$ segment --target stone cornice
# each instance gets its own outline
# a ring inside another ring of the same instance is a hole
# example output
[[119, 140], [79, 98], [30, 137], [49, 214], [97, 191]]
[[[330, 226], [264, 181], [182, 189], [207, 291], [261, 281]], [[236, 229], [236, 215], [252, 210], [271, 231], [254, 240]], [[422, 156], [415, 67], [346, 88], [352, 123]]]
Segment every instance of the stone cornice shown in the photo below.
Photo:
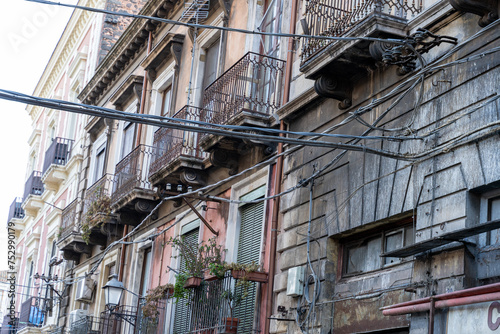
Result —
[[[96, 104], [106, 91], [108, 91], [112, 83], [126, 67], [129, 62], [136, 57], [140, 50], [146, 46], [150, 31], [155, 31], [160, 24], [158, 21], [154, 21], [141, 19], [134, 19], [106, 56], [97, 69], [94, 75], [78, 97], [79, 100], [87, 104]], [[182, 2], [179, 0], [154, 0], [147, 3], [139, 13], [141, 15], [165, 18], [177, 9], [176, 5]]]

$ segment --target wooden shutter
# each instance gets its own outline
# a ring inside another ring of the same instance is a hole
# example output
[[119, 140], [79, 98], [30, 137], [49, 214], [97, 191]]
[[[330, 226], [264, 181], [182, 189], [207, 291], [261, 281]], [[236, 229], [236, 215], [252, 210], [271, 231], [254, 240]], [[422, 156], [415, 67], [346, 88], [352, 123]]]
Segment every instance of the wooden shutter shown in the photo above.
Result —
[[[175, 314], [173, 328], [173, 333], [188, 333], [189, 331], [190, 316], [189, 307], [187, 304], [188, 300], [184, 299], [179, 299], [176, 305], [175, 310]], [[199, 228], [195, 228], [181, 235], [186, 243], [193, 244], [197, 245], [199, 236]], [[180, 260], [180, 264], [179, 268], [180, 272], [185, 271], [186, 265], [185, 260], [181, 256]]]
[[[262, 242], [262, 230], [264, 214], [264, 201], [258, 203], [245, 205], [240, 208], [240, 215], [241, 219], [237, 258], [237, 263], [248, 264], [254, 261], [258, 263], [260, 259], [261, 246]], [[254, 320], [254, 314], [256, 299], [257, 287], [256, 285], [249, 288], [248, 295], [241, 305], [237, 306], [233, 315], [241, 320], [238, 326], [238, 332], [245, 333], [251, 333]]]

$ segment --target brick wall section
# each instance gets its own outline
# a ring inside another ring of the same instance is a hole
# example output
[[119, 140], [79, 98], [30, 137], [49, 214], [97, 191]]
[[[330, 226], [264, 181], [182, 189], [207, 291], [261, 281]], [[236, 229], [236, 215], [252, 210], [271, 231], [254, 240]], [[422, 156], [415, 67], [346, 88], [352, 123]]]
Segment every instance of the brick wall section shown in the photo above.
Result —
[[[132, 18], [118, 16], [114, 15], [106, 14], [104, 18], [103, 26], [101, 34], [100, 46], [98, 64], [103, 60], [116, 41], [117, 41], [131, 22]], [[148, 0], [108, 0], [106, 2], [105, 9], [111, 11], [126, 13], [137, 14]]]

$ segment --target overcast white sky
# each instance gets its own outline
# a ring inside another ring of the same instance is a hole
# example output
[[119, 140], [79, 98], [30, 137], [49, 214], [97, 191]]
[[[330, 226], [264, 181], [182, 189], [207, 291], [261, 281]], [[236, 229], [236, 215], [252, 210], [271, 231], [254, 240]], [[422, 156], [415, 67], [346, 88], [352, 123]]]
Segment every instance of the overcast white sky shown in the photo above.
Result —
[[[0, 13], [0, 63], [2, 68], [0, 72], [0, 88], [32, 94], [34, 89], [73, 10], [65, 8], [38, 4], [20, 0], [10, 0], [4, 4]], [[25, 109], [26, 105], [10, 101], [0, 100], [0, 111], [3, 117], [0, 122], [1, 161], [0, 166], [0, 270], [7, 270], [7, 233], [6, 226], [9, 208], [15, 197], [23, 195], [27, 160], [28, 156], [28, 139], [31, 133], [31, 120]], [[77, 1], [64, 1], [69, 4]]]

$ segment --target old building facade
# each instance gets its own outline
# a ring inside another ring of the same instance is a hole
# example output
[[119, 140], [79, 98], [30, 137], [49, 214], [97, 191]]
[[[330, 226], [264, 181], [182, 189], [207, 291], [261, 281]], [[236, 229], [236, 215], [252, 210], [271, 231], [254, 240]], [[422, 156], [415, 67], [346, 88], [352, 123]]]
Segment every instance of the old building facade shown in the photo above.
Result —
[[[96, 28], [89, 24], [79, 43], [59, 46], [72, 51], [74, 62], [52, 57], [68, 68], [62, 84], [50, 86], [51, 94], [42, 92], [50, 71], [43, 76], [35, 95], [78, 101], [101, 114], [85, 115], [28, 107], [35, 124], [31, 140], [35, 158], [52, 134], [70, 140], [74, 151], [62, 167], [56, 164], [40, 175], [40, 192], [23, 196], [22, 212], [9, 218], [18, 220], [19, 284], [29, 288], [54, 258], [59, 277], [56, 318], [36, 303], [27, 309], [42, 315], [23, 331], [49, 331], [61, 333], [254, 333], [466, 333], [495, 331], [498, 291], [497, 238], [500, 170], [498, 166], [498, 0], [480, 4], [464, 0], [364, 1], [296, 0], [240, 1], [154, 1], [90, 3], [85, 5], [113, 11], [128, 9], [142, 17], [117, 19], [113, 14], [95, 14]], [[112, 284], [124, 287], [118, 306], [107, 297]], [[43, 285], [21, 293], [38, 298]], [[202, 282], [184, 284], [188, 276], [198, 276]], [[67, 147], [69, 142], [53, 141], [57, 147]], [[75, 136], [66, 135], [71, 127], [78, 129]], [[40, 169], [47, 162], [34, 159]]]

